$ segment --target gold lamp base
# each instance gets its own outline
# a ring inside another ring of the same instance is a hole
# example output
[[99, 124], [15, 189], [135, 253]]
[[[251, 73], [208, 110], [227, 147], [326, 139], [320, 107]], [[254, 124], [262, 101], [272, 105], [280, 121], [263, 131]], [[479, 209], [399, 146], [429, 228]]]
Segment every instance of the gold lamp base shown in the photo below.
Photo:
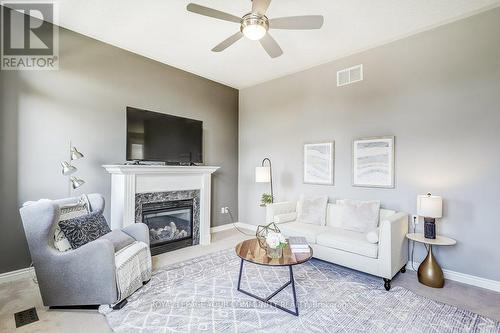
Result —
[[424, 261], [420, 265], [418, 269], [418, 278], [419, 282], [427, 286], [435, 288], [442, 288], [444, 285], [444, 275], [442, 270], [437, 261], [433, 255], [432, 250], [432, 245], [429, 245], [429, 250], [427, 255]]

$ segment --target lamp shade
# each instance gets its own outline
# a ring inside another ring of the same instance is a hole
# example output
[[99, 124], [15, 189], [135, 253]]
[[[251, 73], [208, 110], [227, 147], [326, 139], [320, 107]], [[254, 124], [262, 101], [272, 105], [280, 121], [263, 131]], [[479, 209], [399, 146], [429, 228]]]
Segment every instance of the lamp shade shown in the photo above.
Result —
[[432, 218], [442, 218], [442, 198], [439, 196], [434, 196], [429, 193], [426, 195], [419, 195], [417, 198], [417, 214], [420, 216]]
[[70, 177], [70, 179], [71, 185], [73, 189], [76, 189], [80, 187], [85, 184], [85, 181], [76, 177]]
[[61, 163], [62, 169], [62, 174], [66, 176], [75, 173], [77, 170], [77, 168], [69, 164], [69, 163], [65, 161]]
[[267, 183], [271, 182], [271, 171], [270, 167], [264, 166], [260, 166], [262, 167], [256, 167], [255, 172], [255, 181], [258, 183]]
[[76, 147], [71, 147], [71, 151], [70, 152], [71, 156], [71, 160], [76, 160], [84, 157], [84, 155], [78, 151]]

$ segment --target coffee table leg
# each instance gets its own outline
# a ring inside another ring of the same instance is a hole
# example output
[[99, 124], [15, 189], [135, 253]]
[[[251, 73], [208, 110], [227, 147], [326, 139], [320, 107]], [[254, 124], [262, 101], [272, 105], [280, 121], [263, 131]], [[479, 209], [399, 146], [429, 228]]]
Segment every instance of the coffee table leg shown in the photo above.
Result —
[[[270, 295], [264, 298], [258, 296], [251, 293], [240, 288], [241, 284], [241, 280], [244, 260], [242, 259], [241, 261], [238, 281], [237, 290], [247, 295], [257, 299], [261, 301], [277, 308], [290, 314], [297, 316], [299, 315], [298, 308], [296, 293], [292, 266], [289, 266], [290, 280]], [[270, 301], [271, 299], [284, 289], [291, 284], [295, 311], [292, 311], [281, 306], [275, 303]]]
[[299, 314], [297, 302], [296, 292], [295, 287], [294, 279], [292, 266], [289, 266], [290, 274], [290, 280], [292, 287], [293, 296], [295, 309], [295, 313], [294, 315], [298, 316]]
[[242, 273], [244, 261], [242, 258], [241, 260], [239, 274], [237, 289], [239, 292], [240, 290], [240, 288]]

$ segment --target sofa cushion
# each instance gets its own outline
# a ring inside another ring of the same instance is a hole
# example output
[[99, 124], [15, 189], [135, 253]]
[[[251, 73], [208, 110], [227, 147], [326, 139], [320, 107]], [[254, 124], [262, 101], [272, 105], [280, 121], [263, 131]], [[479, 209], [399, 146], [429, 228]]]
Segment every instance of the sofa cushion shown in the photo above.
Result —
[[323, 232], [317, 235], [316, 242], [319, 245], [349, 252], [372, 258], [378, 258], [378, 245], [369, 243], [366, 239], [366, 235], [363, 233], [347, 230], [340, 228], [335, 228], [329, 227], [329, 231]]
[[298, 215], [297, 220], [302, 223], [312, 224], [324, 226], [326, 223], [326, 211], [328, 200], [328, 196], [317, 196], [309, 197], [302, 195], [300, 198], [299, 204]]
[[59, 222], [59, 225], [64, 234], [67, 238], [73, 249], [83, 246], [87, 243], [95, 240], [111, 231], [101, 211], [97, 211], [86, 215]]
[[297, 218], [297, 213], [295, 212], [290, 212], [292, 213], [287, 213], [276, 215], [273, 218], [273, 222], [280, 224], [281, 223], [291, 222], [296, 220]]
[[129, 245], [130, 245], [135, 242], [135, 239], [131, 237], [127, 234], [124, 232], [120, 230], [112, 230], [112, 231], [98, 238], [101, 239], [106, 239], [110, 240], [113, 244], [115, 253], [119, 251]]
[[288, 223], [284, 223], [279, 225], [280, 231], [287, 237], [305, 237], [308, 243], [312, 244], [316, 244], [316, 236], [329, 229], [328, 227], [311, 224], [309, 224], [298, 222], [290, 222]]
[[348, 230], [365, 233], [374, 229], [378, 226], [380, 206], [380, 201], [369, 201], [347, 200], [337, 200], [337, 205], [341, 206], [341, 213], [342, 228]]
[[337, 227], [342, 227], [342, 223], [341, 219], [342, 219], [341, 213], [341, 209], [342, 207], [336, 204], [332, 203], [328, 203], [327, 208], [326, 226]]

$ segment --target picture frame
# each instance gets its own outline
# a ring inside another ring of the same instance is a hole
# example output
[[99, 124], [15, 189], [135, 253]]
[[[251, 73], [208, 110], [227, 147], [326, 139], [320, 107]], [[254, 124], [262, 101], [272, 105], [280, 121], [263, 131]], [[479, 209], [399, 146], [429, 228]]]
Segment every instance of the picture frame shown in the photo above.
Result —
[[303, 169], [303, 184], [328, 185], [334, 185], [335, 142], [330, 140], [329, 142], [309, 143], [304, 144]]
[[395, 188], [395, 136], [379, 136], [377, 137], [371, 137], [354, 139], [352, 147], [352, 185], [360, 187], [387, 188]]

